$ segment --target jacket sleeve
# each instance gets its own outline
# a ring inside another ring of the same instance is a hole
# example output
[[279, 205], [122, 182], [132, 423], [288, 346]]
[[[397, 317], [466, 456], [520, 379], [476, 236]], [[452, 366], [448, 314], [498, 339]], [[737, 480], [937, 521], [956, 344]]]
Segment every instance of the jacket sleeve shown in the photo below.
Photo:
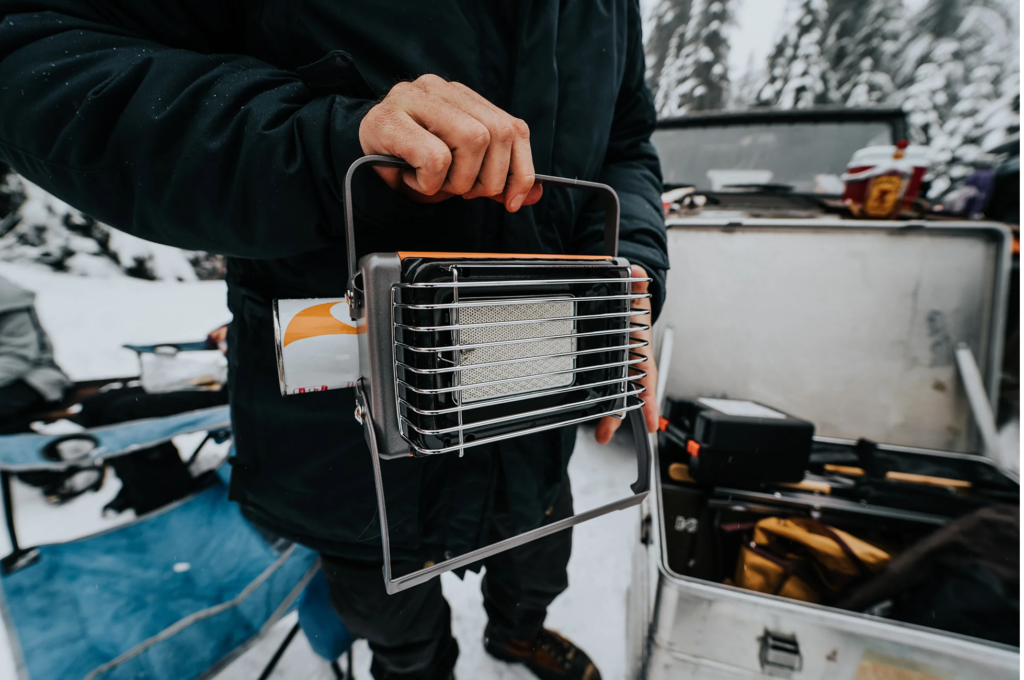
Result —
[[68, 203], [117, 228], [149, 240], [188, 249], [201, 249], [246, 258], [286, 257], [343, 240], [343, 214], [340, 185], [348, 165], [362, 154], [358, 141], [358, 124], [374, 101], [341, 95], [317, 96], [296, 74], [239, 54], [243, 0], [0, 0], [0, 159]]
[[0, 314], [0, 388], [27, 376], [39, 354], [39, 340], [28, 309], [10, 311]]
[[[669, 267], [666, 231], [661, 201], [662, 183], [659, 159], [650, 138], [656, 123], [656, 115], [651, 92], [645, 81], [645, 66], [639, 10], [636, 2], [632, 2], [629, 10], [627, 58], [625, 70], [616, 104], [610, 136], [603, 166], [597, 180], [611, 186], [619, 195], [621, 212], [619, 254], [633, 263], [641, 265], [654, 280], [651, 285], [653, 315], [656, 320], [664, 300], [666, 271]], [[601, 201], [592, 199], [578, 221], [574, 235], [573, 252], [598, 254], [602, 252], [604, 219]]]

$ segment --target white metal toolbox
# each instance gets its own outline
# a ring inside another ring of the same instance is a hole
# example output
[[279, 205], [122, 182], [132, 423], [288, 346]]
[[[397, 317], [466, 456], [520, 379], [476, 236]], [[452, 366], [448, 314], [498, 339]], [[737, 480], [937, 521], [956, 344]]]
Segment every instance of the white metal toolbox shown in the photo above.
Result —
[[[1019, 480], [976, 453], [981, 445], [954, 359], [954, 346], [964, 342], [977, 358], [990, 397], [995, 400], [1010, 253], [1010, 234], [1000, 225], [976, 223], [861, 222], [848, 220], [694, 220], [669, 222], [669, 249], [672, 266], [659, 332], [673, 326], [672, 350], [665, 349], [666, 394], [677, 398], [720, 397], [760, 401], [815, 422], [822, 441], [841, 443], [867, 436], [892, 455], [977, 471], [1017, 487]], [[631, 677], [664, 680], [671, 678], [731, 679], [741, 678], [953, 680], [1019, 678], [1019, 649], [941, 631], [748, 591], [692, 576], [670, 554], [673, 542], [685, 534], [697, 534], [705, 515], [681, 511], [667, 495], [665, 464], [656, 454], [654, 492], [645, 504], [628, 597], [628, 637]], [[941, 516], [873, 506], [807, 492], [764, 493], [716, 488], [706, 504], [728, 511], [794, 512], [822, 518], [856, 517], [865, 522], [904, 522], [938, 526], [949, 520]]]

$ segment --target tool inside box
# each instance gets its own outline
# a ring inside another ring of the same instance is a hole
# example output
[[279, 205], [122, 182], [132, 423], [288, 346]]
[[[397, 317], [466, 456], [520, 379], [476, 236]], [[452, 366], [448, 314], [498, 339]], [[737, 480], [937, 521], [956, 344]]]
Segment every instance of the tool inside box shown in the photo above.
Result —
[[[1019, 506], [1019, 485], [988, 462], [955, 454], [932, 454], [884, 449], [865, 441], [854, 444], [814, 443], [805, 489], [783, 484], [737, 484], [726, 487], [704, 485], [685, 479], [686, 450], [660, 436], [658, 457], [665, 531], [665, 549], [669, 569], [674, 573], [721, 583], [732, 576], [744, 533], [723, 531], [722, 526], [755, 522], [766, 517], [811, 517], [827, 525], [841, 529], [896, 556], [949, 521], [996, 502]], [[900, 473], [912, 479], [925, 478], [929, 483], [894, 481], [885, 477], [890, 473]], [[942, 486], [935, 479], [967, 483], [958, 488]], [[853, 477], [834, 471], [850, 470], [864, 473]], [[812, 490], [820, 485], [828, 486], [827, 492]]]

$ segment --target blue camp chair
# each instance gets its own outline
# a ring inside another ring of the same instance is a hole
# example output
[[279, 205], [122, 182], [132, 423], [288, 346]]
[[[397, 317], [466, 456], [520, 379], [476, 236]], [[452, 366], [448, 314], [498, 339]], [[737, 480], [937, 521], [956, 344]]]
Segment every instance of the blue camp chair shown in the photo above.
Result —
[[[326, 577], [322, 570], [317, 570], [300, 597], [298, 605], [298, 621], [292, 628], [257, 680], [268, 680], [280, 659], [300, 629], [304, 630], [311, 647], [316, 654], [329, 662], [337, 680], [350, 680], [354, 679], [352, 646], [356, 639], [345, 626], [330, 605]], [[343, 672], [337, 660], [346, 654], [347, 670]]]
[[[270, 542], [243, 518], [236, 504], [227, 500], [226, 465], [214, 485], [121, 527], [71, 542], [25, 548], [19, 544], [11, 492], [11, 475], [24, 471], [64, 469], [70, 464], [44, 455], [56, 443], [77, 437], [93, 443], [93, 449], [71, 463], [78, 468], [154, 446], [179, 435], [205, 431], [208, 437], [224, 436], [231, 423], [227, 406], [171, 416], [123, 423], [63, 437], [34, 434], [0, 436], [0, 487], [13, 552], [0, 562], [0, 607], [22, 680], [63, 680], [75, 677], [90, 680], [179, 680], [212, 677], [299, 602], [300, 623], [316, 652], [329, 659], [338, 678], [344, 677], [336, 661], [351, 644], [351, 636], [330, 608], [315, 551], [283, 541]], [[268, 677], [298, 629], [296, 625], [261, 677]]]

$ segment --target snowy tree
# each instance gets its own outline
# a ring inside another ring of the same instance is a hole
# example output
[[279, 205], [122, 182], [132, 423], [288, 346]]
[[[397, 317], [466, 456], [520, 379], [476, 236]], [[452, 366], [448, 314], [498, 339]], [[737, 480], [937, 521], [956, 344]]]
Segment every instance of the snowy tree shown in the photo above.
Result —
[[647, 68], [646, 77], [653, 93], [657, 96], [663, 68], [672, 47], [678, 50], [678, 46], [690, 17], [692, 0], [656, 0], [651, 10], [645, 18], [645, 51]]
[[6, 213], [0, 221], [0, 261], [26, 263], [62, 272], [95, 277], [118, 277], [129, 276], [151, 280], [193, 281], [199, 278], [224, 278], [223, 258], [205, 253], [186, 251], [164, 245], [149, 242], [116, 230], [82, 213], [18, 175], [9, 172], [0, 177], [0, 205]]
[[889, 0], [861, 0], [855, 9], [849, 0], [837, 0], [830, 8], [830, 13], [839, 12], [830, 18], [830, 27], [824, 50], [830, 65], [828, 72], [830, 102], [853, 107], [868, 107], [891, 103], [898, 91], [892, 77], [894, 63], [898, 56], [904, 22], [902, 6]]
[[970, 173], [979, 153], [1002, 140], [1009, 128], [1019, 124], [1019, 44], [1017, 36], [1019, 12], [1000, 2], [979, 0], [969, 3], [962, 0], [930, 0], [913, 19], [909, 38], [901, 50], [904, 62], [897, 72], [897, 82], [904, 90], [903, 108], [907, 113], [912, 139], [931, 148], [933, 159], [931, 197], [939, 196], [955, 182]]
[[690, 20], [683, 30], [679, 30], [671, 43], [668, 55], [659, 80], [656, 106], [661, 116], [677, 116], [693, 110], [719, 109], [725, 107], [729, 94], [729, 78], [727, 69], [728, 45], [724, 32], [731, 19], [728, 0], [693, 0]]
[[744, 72], [732, 85], [732, 91], [727, 103], [727, 107], [733, 109], [743, 109], [751, 107], [755, 104], [764, 77], [764, 73], [751, 55], [748, 59]]
[[758, 96], [758, 105], [787, 109], [796, 108], [807, 108], [829, 102], [826, 80], [827, 63], [822, 50], [828, 19], [828, 8], [826, 0], [791, 0], [786, 21], [787, 29], [776, 45], [770, 57], [766, 81], [760, 89]]

